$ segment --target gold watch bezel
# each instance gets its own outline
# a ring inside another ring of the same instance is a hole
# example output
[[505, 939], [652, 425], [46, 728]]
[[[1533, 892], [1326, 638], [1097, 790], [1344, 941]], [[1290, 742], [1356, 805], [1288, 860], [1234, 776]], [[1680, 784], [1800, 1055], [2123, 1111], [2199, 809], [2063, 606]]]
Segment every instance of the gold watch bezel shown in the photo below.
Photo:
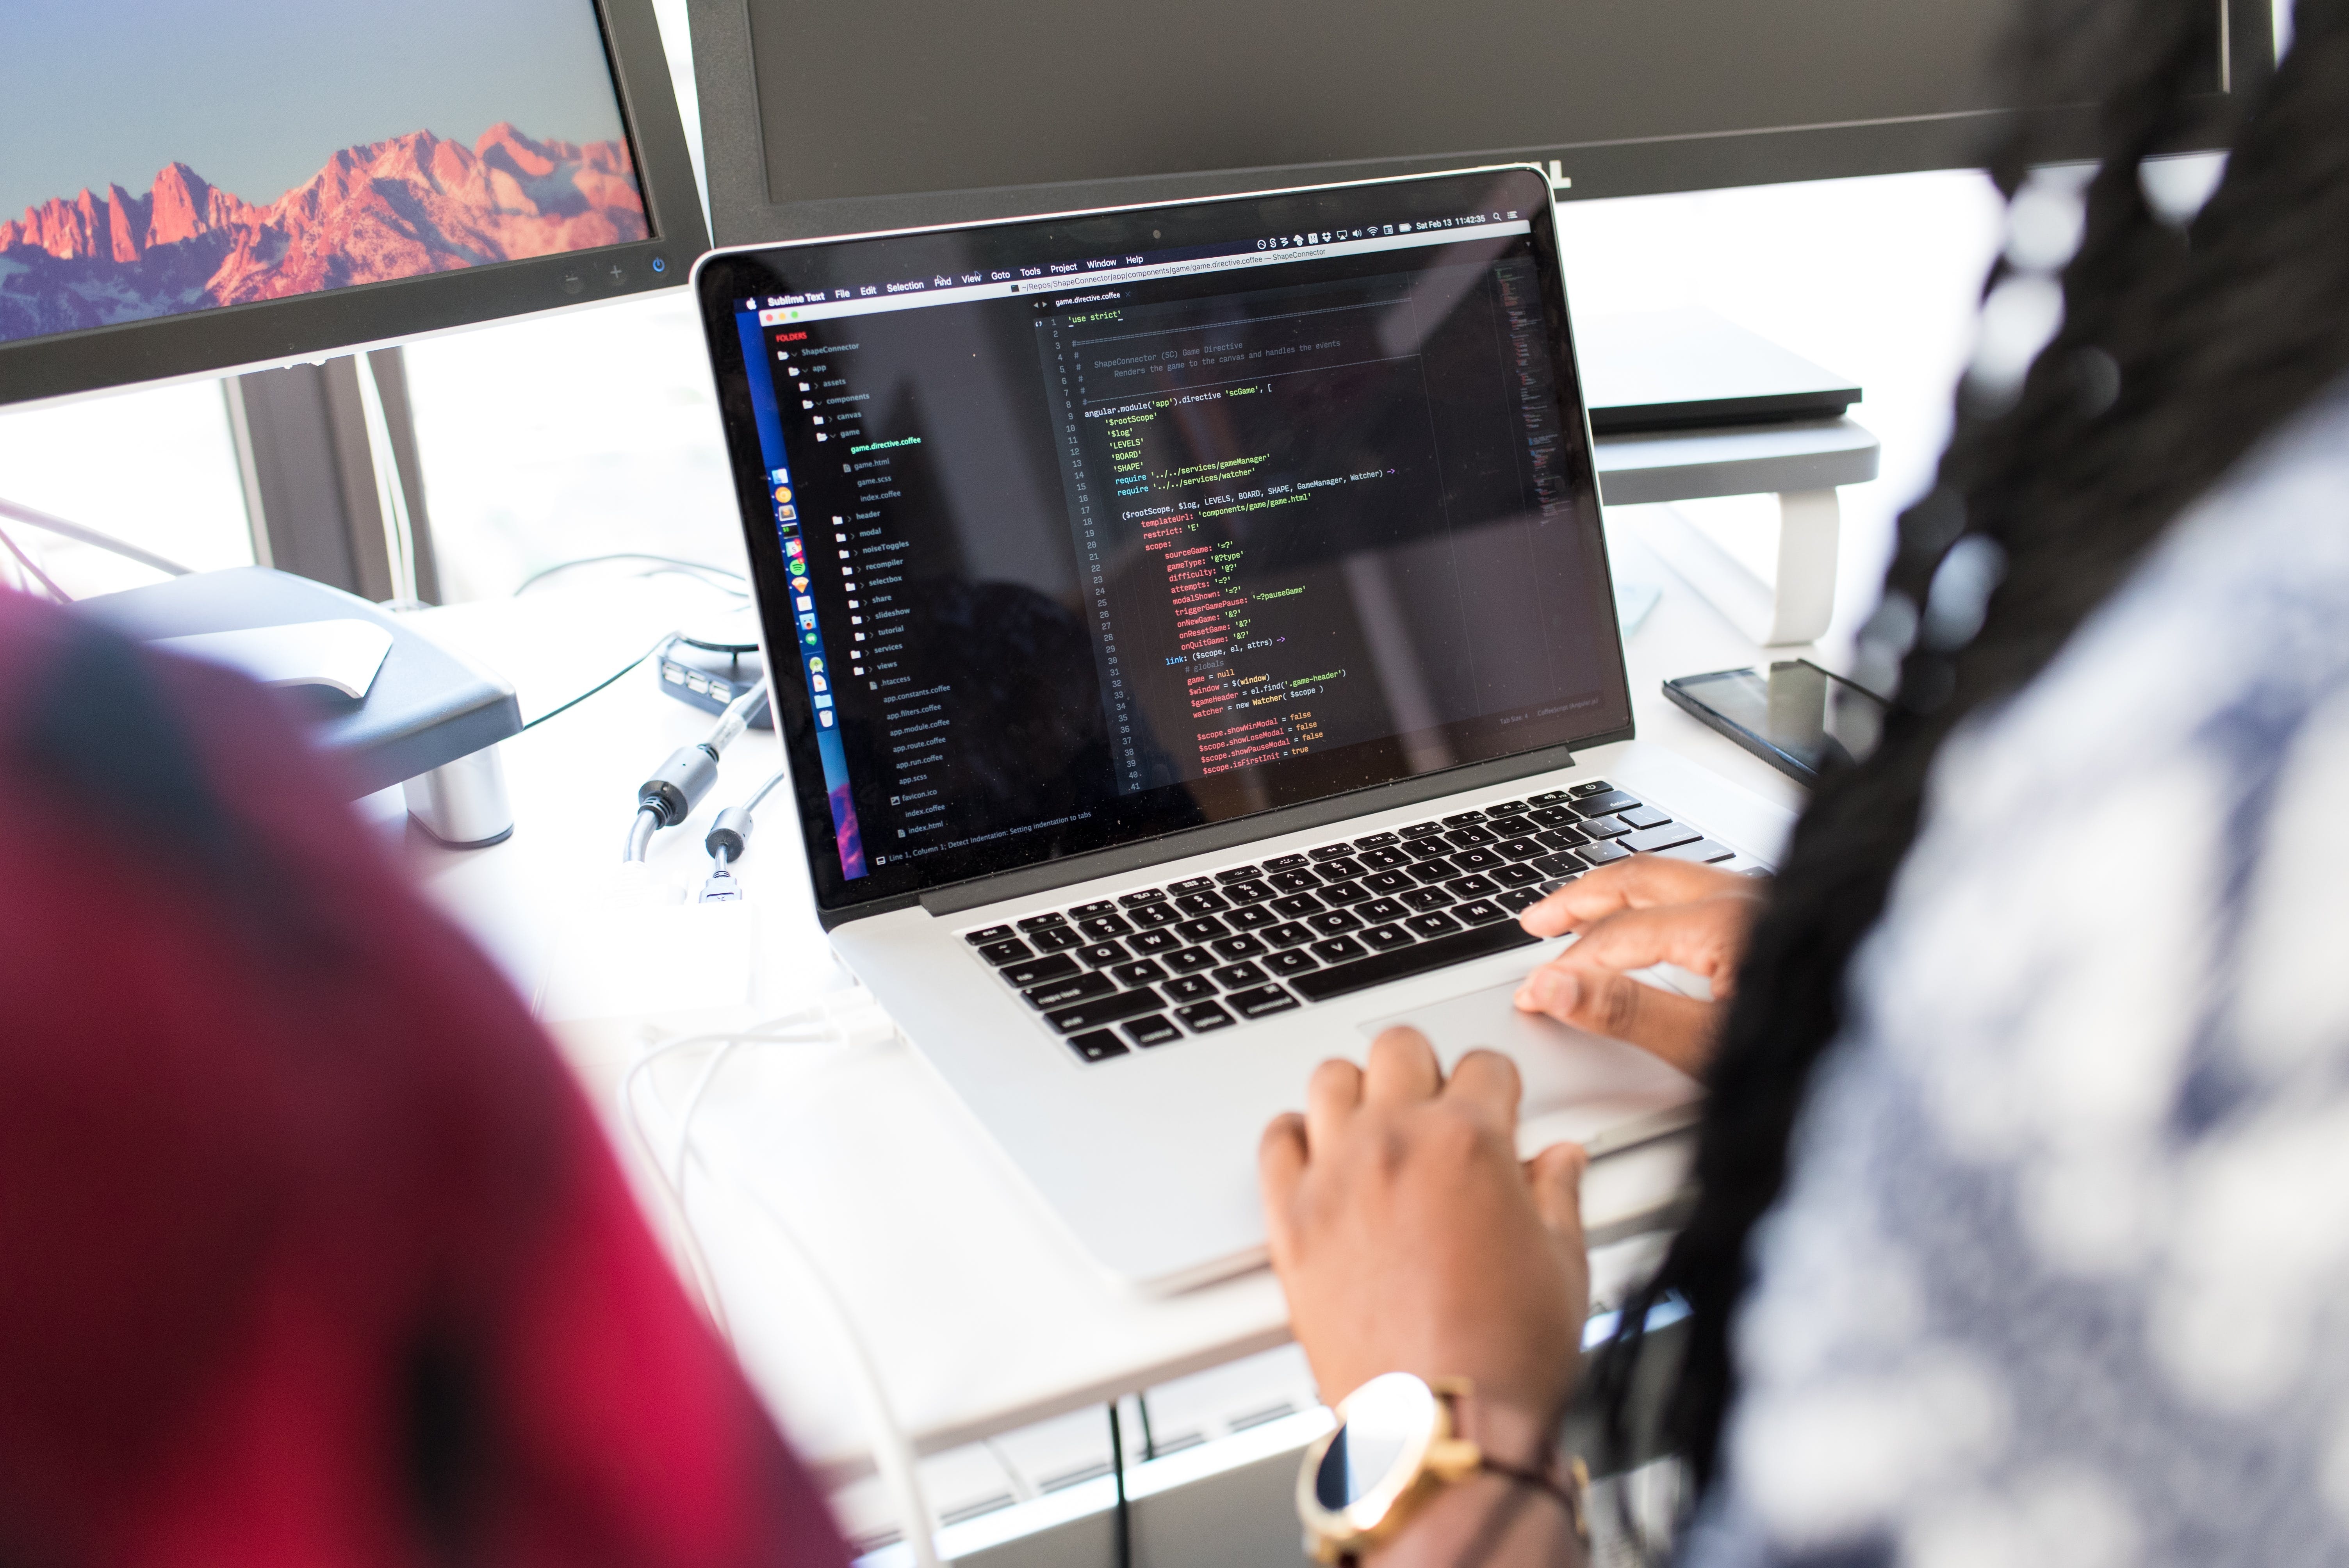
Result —
[[[1407, 1373], [1388, 1373], [1368, 1381], [1337, 1404], [1337, 1422], [1308, 1448], [1299, 1469], [1295, 1502], [1306, 1532], [1306, 1547], [1317, 1561], [1328, 1564], [1381, 1543], [1400, 1531], [1435, 1492], [1477, 1470], [1484, 1459], [1479, 1445], [1458, 1436], [1454, 1424], [1453, 1403], [1469, 1397], [1473, 1389], [1465, 1379], [1426, 1380]], [[1415, 1390], [1423, 1420], [1380, 1484], [1342, 1509], [1330, 1510], [1319, 1500], [1317, 1478], [1330, 1449], [1349, 1425], [1350, 1407], [1374, 1387], [1381, 1398], [1406, 1387]]]

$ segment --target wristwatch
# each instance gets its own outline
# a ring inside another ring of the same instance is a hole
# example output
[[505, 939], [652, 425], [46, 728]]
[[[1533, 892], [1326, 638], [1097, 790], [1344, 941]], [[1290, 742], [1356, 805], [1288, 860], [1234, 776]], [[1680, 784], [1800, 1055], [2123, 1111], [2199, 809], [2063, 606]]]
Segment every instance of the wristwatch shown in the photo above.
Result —
[[1325, 1565], [1349, 1563], [1392, 1538], [1443, 1489], [1481, 1470], [1550, 1494], [1564, 1506], [1578, 1536], [1587, 1541], [1587, 1471], [1579, 1460], [1569, 1461], [1563, 1480], [1547, 1458], [1541, 1470], [1519, 1469], [1495, 1460], [1461, 1433], [1460, 1408], [1475, 1393], [1466, 1378], [1424, 1380], [1409, 1373], [1389, 1373], [1367, 1381], [1338, 1404], [1338, 1425], [1307, 1449], [1299, 1478], [1296, 1498], [1309, 1554]]

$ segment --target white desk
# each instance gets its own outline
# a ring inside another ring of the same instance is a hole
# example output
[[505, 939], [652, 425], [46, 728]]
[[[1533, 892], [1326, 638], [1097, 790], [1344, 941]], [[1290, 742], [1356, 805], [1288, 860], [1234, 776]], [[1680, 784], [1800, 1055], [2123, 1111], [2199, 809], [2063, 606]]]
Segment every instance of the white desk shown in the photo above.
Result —
[[[739, 1052], [703, 1106], [695, 1136], [711, 1161], [789, 1218], [863, 1327], [901, 1419], [928, 1453], [1281, 1344], [1288, 1334], [1278, 1285], [1263, 1272], [1164, 1300], [1138, 1296], [1102, 1274], [1069, 1239], [910, 1049], [898, 1043], [858, 1051], [777, 1046]], [[616, 892], [635, 785], [668, 751], [706, 733], [709, 717], [663, 696], [642, 672], [504, 747], [517, 828], [510, 841], [484, 851], [448, 852], [410, 833], [408, 850], [428, 891], [487, 945], [526, 994], [538, 997], [607, 1117], [617, 1076], [654, 1026], [678, 1030], [740, 1025], [846, 985], [812, 916], [792, 833], [771, 819], [739, 871], [749, 899], [738, 906], [646, 906]], [[828, 1321], [771, 1231], [738, 1193], [703, 1181], [690, 1199], [746, 1366], [803, 1452], [839, 1477], [862, 1470], [866, 1439]], [[1791, 782], [1673, 707], [1657, 690], [1662, 677], [1756, 662], [1759, 650], [1630, 536], [1616, 540], [1618, 569], [1661, 583], [1664, 596], [1627, 645], [1647, 776], [1703, 768], [1739, 786], [1698, 820], [1766, 853], [1800, 795]], [[692, 612], [717, 603], [706, 589], [662, 579], [546, 590], [511, 603], [451, 607], [421, 617], [432, 634], [507, 674], [530, 717], [594, 684]], [[747, 797], [779, 764], [774, 738], [753, 730], [729, 753], [719, 784], [693, 820], [654, 840], [652, 878], [696, 889], [708, 871], [699, 839], [715, 810]], [[1684, 1147], [1672, 1143], [1600, 1161], [1589, 1176], [1585, 1207], [1599, 1225], [1636, 1224], [1678, 1188]]]

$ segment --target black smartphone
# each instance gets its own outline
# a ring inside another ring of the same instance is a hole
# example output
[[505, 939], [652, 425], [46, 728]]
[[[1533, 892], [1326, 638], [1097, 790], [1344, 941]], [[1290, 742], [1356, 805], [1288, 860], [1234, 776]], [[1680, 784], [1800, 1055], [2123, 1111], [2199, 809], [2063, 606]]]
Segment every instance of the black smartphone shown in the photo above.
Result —
[[1774, 663], [1765, 668], [1745, 668], [1681, 677], [1664, 682], [1661, 689], [1674, 703], [1784, 772], [1808, 785], [1823, 773], [1867, 756], [1878, 741], [1888, 704], [1875, 694], [1805, 659]]

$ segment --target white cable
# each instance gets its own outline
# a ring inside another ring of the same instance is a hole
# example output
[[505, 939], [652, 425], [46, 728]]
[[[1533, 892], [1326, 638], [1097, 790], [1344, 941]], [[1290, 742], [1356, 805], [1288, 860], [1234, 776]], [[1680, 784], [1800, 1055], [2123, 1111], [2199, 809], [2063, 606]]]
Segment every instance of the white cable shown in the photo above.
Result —
[[[671, 1205], [700, 1289], [721, 1334], [727, 1332], [715, 1283], [684, 1201], [685, 1171], [697, 1162], [715, 1180], [716, 1175], [691, 1140], [691, 1119], [724, 1060], [737, 1045], [833, 1040], [854, 1047], [879, 1043], [894, 1037], [894, 1026], [861, 986], [810, 1009], [771, 1019], [743, 1031], [692, 1037], [662, 1044], [632, 1067], [620, 1087], [623, 1115]], [[794, 1230], [750, 1182], [736, 1184], [780, 1239], [821, 1297], [847, 1351], [854, 1390], [872, 1443], [876, 1471], [898, 1514], [901, 1530], [917, 1568], [944, 1568], [935, 1545], [938, 1524], [920, 1480], [917, 1457], [893, 1408], [874, 1359], [844, 1299]], [[637, 1113], [634, 1089], [637, 1078], [657, 1061], [698, 1044], [718, 1047], [698, 1077], [678, 1118], [675, 1181], [655, 1154]], [[804, 1026], [818, 1015], [826, 1020], [820, 1029]]]
[[767, 696], [768, 682], [762, 679], [730, 703], [704, 744], [715, 754], [721, 755], [749, 725], [752, 710]]

